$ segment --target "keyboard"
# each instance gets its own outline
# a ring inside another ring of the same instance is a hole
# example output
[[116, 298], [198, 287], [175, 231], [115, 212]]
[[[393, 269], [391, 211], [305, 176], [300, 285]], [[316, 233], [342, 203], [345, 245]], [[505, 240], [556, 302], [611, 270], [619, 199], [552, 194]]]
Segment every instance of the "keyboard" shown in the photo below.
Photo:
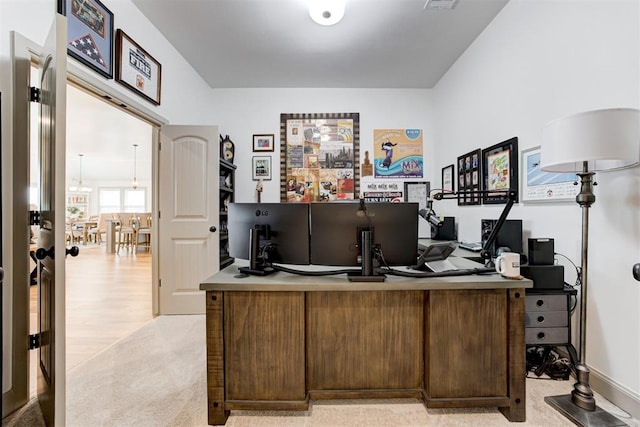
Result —
[[480, 252], [482, 249], [482, 243], [480, 242], [476, 242], [468, 243], [462, 242], [457, 245], [461, 248], [475, 252]]

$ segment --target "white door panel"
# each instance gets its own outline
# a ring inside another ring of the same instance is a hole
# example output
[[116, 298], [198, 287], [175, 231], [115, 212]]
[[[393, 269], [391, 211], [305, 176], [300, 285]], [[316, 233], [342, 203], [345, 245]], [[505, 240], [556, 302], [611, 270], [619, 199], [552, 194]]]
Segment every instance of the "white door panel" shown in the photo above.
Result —
[[159, 253], [160, 305], [160, 314], [201, 314], [205, 312], [204, 294], [199, 289], [200, 282], [217, 271], [219, 267], [219, 237], [217, 231], [219, 211], [218, 183], [219, 157], [218, 128], [214, 126], [186, 126], [166, 125], [160, 129], [159, 184]]

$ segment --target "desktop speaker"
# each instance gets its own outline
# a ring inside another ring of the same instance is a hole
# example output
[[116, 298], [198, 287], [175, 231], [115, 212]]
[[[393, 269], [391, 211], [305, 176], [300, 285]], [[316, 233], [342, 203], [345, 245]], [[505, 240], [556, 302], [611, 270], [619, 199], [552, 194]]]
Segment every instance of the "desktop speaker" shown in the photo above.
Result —
[[[488, 248], [492, 258], [496, 257], [499, 248], [507, 248], [512, 252], [523, 254], [522, 233], [522, 220], [506, 220], [499, 231], [497, 237], [492, 246]], [[481, 242], [483, 247], [484, 247], [498, 220], [488, 219], [481, 219]]]
[[554, 239], [546, 238], [528, 238], [528, 257], [530, 265], [554, 265]]
[[521, 275], [532, 280], [534, 289], [561, 290], [564, 288], [564, 267], [561, 265], [520, 265], [520, 271]]
[[456, 240], [455, 217], [442, 217], [443, 222], [440, 227], [431, 226], [431, 238], [434, 240]]

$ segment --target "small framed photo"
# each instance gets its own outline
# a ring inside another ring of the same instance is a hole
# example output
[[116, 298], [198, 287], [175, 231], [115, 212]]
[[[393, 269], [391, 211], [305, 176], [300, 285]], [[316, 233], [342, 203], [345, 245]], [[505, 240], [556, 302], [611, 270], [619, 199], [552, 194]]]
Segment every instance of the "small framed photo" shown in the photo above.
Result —
[[253, 134], [253, 152], [274, 152], [274, 134]]
[[455, 192], [455, 185], [454, 172], [455, 166], [452, 164], [442, 168], [442, 193], [451, 193]]
[[252, 156], [252, 167], [253, 175], [252, 177], [254, 181], [263, 180], [271, 180], [271, 156]]
[[160, 105], [161, 87], [161, 64], [157, 61], [123, 31], [119, 28], [116, 33], [116, 76], [115, 80], [155, 105]]
[[423, 182], [404, 182], [404, 188], [405, 192], [404, 197], [404, 202], [413, 202], [418, 203], [420, 209], [425, 209], [427, 204], [428, 199], [430, 190], [430, 181], [425, 181]]
[[[507, 203], [509, 196], [503, 192], [509, 190], [515, 190], [517, 194], [519, 185], [518, 168], [518, 138], [514, 137], [482, 150], [483, 165], [482, 169], [483, 183], [483, 204], [503, 204]], [[501, 193], [490, 193], [494, 190], [504, 191]], [[518, 196], [514, 202], [518, 203]]]
[[98, 0], [79, 1], [75, 0], [58, 0], [58, 11], [67, 16], [67, 53], [74, 58], [108, 79], [113, 78], [113, 54], [114, 20], [113, 13]]

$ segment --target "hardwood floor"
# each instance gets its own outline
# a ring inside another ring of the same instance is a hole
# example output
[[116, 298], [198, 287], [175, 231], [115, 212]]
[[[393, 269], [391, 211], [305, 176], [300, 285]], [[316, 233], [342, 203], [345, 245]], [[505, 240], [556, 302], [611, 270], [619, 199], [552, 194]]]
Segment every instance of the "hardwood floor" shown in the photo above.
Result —
[[[140, 327], [153, 318], [151, 295], [151, 254], [141, 249], [136, 253], [123, 249], [117, 254], [107, 254], [104, 244], [100, 246], [80, 246], [80, 253], [76, 258], [66, 257], [66, 362], [67, 372]], [[31, 286], [31, 332], [36, 330], [37, 286]], [[36, 352], [32, 352], [30, 371], [30, 386], [31, 396], [36, 394]]]

